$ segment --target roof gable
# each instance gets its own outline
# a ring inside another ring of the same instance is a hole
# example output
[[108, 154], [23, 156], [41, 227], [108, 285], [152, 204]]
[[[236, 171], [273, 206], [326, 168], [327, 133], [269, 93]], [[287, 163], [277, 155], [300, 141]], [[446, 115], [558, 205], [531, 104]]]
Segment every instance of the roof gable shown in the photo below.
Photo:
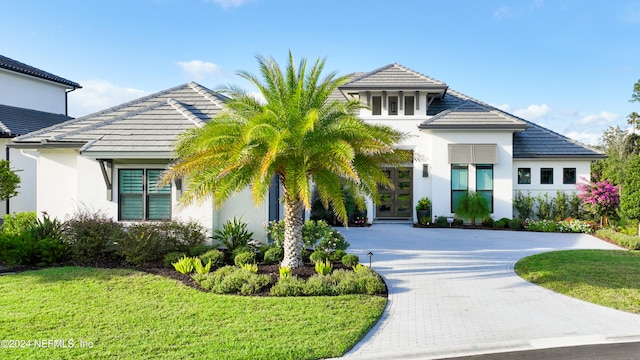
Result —
[[201, 126], [215, 116], [224, 106], [225, 97], [193, 82], [172, 88], [135, 100], [92, 114], [18, 137], [13, 142], [15, 147], [35, 147], [58, 146], [66, 144], [75, 144], [83, 154], [113, 153], [127, 154], [138, 153], [143, 154], [156, 153], [160, 156], [168, 156], [172, 154], [176, 138], [186, 130], [195, 126]]
[[446, 91], [447, 87], [445, 83], [427, 76], [405, 67], [396, 63], [393, 63], [375, 70], [361, 75], [357, 77], [341, 87], [341, 89], [367, 90], [386, 89], [434, 89]]
[[10, 71], [27, 75], [61, 84], [73, 88], [83, 88], [80, 84], [72, 81], [50, 73], [29, 65], [20, 62], [4, 56], [0, 55], [0, 69], [4, 69]]

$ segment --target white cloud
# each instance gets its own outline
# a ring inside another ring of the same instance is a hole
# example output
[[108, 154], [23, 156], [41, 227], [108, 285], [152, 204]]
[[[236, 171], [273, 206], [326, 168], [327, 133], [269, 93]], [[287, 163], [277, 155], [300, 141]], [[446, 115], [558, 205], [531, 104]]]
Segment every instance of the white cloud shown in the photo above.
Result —
[[200, 60], [192, 60], [190, 61], [180, 61], [176, 62], [179, 67], [184, 71], [191, 77], [198, 81], [201, 81], [209, 76], [220, 74], [224, 73], [222, 69], [219, 65], [213, 63]]
[[597, 114], [591, 114], [585, 115], [575, 122], [578, 125], [591, 125], [606, 126], [613, 125], [620, 117], [619, 115], [609, 112], [604, 111]]
[[572, 139], [580, 142], [585, 144], [594, 146], [599, 144], [602, 136], [602, 132], [587, 132], [569, 131], [569, 132], [562, 134]]
[[70, 93], [68, 101], [69, 107], [69, 116], [78, 117], [106, 109], [113, 106], [144, 96], [148, 93], [138, 89], [122, 87], [111, 83], [105, 80], [86, 80], [79, 82], [83, 87]]
[[497, 106], [498, 108], [507, 112], [513, 114], [526, 120], [535, 120], [546, 116], [551, 113], [551, 109], [548, 105], [544, 104], [539, 105], [535, 104], [530, 105], [526, 108], [517, 109], [513, 109], [509, 104], [505, 104]]
[[221, 6], [222, 8], [227, 9], [233, 7], [239, 7], [249, 1], [247, 0], [209, 0], [207, 1], [213, 2]]
[[505, 18], [509, 17], [513, 17], [513, 15], [511, 11], [508, 7], [504, 6], [495, 10], [493, 14], [494, 17], [499, 20]]

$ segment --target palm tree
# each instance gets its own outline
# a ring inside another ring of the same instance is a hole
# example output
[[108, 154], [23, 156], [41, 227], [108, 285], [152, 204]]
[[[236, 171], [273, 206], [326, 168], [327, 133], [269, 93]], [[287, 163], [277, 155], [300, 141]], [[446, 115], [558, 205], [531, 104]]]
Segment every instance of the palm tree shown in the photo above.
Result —
[[381, 164], [398, 164], [409, 159], [406, 152], [394, 151], [393, 146], [403, 138], [402, 134], [386, 126], [366, 124], [356, 116], [362, 105], [359, 101], [329, 101], [330, 94], [347, 81], [347, 77], [339, 77], [333, 72], [320, 79], [326, 60], [318, 58], [309, 71], [306, 59], [302, 59], [296, 69], [293, 56], [290, 51], [287, 67], [282, 71], [274, 59], [257, 55], [261, 79], [243, 70], [238, 74], [257, 87], [266, 101], [260, 101], [237, 86], [227, 86], [222, 91], [230, 98], [225, 109], [203, 127], [189, 130], [179, 138], [176, 148], [178, 159], [165, 174], [163, 182], [185, 177], [187, 186], [181, 201], [187, 203], [212, 197], [215, 206], [219, 208], [231, 195], [248, 187], [252, 190], [253, 201], [258, 204], [265, 200], [272, 177], [277, 176], [283, 189], [284, 219], [284, 259], [281, 265], [293, 268], [302, 266], [302, 212], [311, 206], [313, 185], [325, 207], [331, 206], [338, 217], [346, 224], [347, 216], [343, 187], [348, 185], [356, 195], [357, 202], [363, 206], [365, 196], [378, 200], [377, 185], [392, 186], [381, 169]]
[[627, 116], [628, 122], [628, 124], [631, 124], [633, 133], [634, 135], [636, 132], [636, 131], [638, 124], [638, 120], [640, 120], [640, 116], [638, 113], [634, 112], [633, 112]]
[[475, 226], [475, 222], [476, 218], [485, 218], [490, 215], [490, 210], [486, 200], [481, 193], [475, 192], [470, 191], [460, 199], [457, 207], [455, 212], [456, 216], [464, 219], [468, 217], [471, 221], [472, 226]]

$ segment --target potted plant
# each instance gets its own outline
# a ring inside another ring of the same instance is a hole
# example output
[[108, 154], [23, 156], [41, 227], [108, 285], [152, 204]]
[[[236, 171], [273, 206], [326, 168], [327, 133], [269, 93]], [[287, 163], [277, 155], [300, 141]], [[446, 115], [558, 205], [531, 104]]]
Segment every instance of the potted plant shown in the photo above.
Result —
[[423, 219], [428, 219], [429, 222], [431, 219], [431, 202], [429, 198], [428, 197], [424, 197], [420, 199], [419, 199], [416, 205], [416, 211], [418, 222], [422, 225], [428, 225], [422, 223]]

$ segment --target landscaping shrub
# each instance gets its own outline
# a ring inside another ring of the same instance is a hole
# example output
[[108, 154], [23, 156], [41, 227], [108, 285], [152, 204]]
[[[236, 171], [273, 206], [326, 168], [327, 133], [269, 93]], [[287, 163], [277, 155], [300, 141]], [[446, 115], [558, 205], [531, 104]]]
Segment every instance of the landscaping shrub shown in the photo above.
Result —
[[446, 216], [438, 216], [436, 219], [435, 224], [436, 226], [441, 227], [449, 227], [449, 224]]
[[249, 295], [259, 293], [261, 289], [270, 284], [271, 280], [270, 276], [252, 273], [240, 268], [229, 266], [225, 266], [212, 273], [195, 275], [193, 277], [202, 287], [215, 293], [222, 294], [238, 294]]
[[171, 264], [174, 266], [175, 270], [182, 274], [188, 274], [194, 271], [194, 261], [192, 261], [196, 258], [187, 257], [186, 255], [181, 258], [175, 263]]
[[206, 252], [200, 255], [199, 258], [204, 264], [210, 261], [212, 265], [211, 264], [212, 269], [216, 269], [222, 267], [225, 262], [225, 255], [222, 251], [215, 249]]
[[270, 294], [276, 296], [301, 296], [305, 294], [306, 281], [305, 281], [294, 276], [289, 276], [287, 277], [280, 277], [277, 283], [270, 288]]
[[599, 238], [605, 239], [613, 242], [620, 246], [627, 248], [631, 250], [640, 250], [640, 237], [619, 233], [611, 229], [601, 229], [596, 231], [595, 235]]
[[33, 238], [38, 240], [47, 239], [51, 239], [60, 242], [62, 238], [63, 224], [56, 219], [52, 219], [45, 213], [41, 219], [37, 219], [33, 222], [28, 223], [26, 229], [23, 231], [30, 233]]
[[510, 219], [506, 218], [502, 218], [494, 222], [493, 227], [496, 228], [509, 228], [509, 225]]
[[556, 227], [557, 231], [561, 232], [582, 233], [591, 233], [595, 230], [592, 224], [586, 221], [575, 219], [567, 218], [569, 219], [562, 220], [558, 222]]
[[242, 264], [240, 267], [246, 271], [247, 271], [251, 273], [257, 273], [258, 271], [258, 265], [255, 263], [249, 263], [245, 264]]
[[[330, 252], [337, 250], [346, 250], [350, 245], [338, 230], [334, 229], [323, 220], [309, 220], [304, 223], [302, 231], [302, 237], [303, 243], [306, 248], [310, 248], [321, 249]], [[283, 247], [284, 237], [284, 221], [270, 221], [265, 227], [268, 237], [274, 241], [274, 245], [278, 247]]]
[[126, 232], [126, 236], [118, 242], [118, 252], [123, 255], [126, 261], [132, 264], [137, 265], [159, 261], [168, 253], [178, 251], [186, 253], [198, 245], [202, 245], [206, 238], [204, 232], [204, 228], [200, 225], [194, 222], [184, 223], [176, 221], [171, 222], [149, 223], [142, 223], [131, 226]]
[[342, 257], [341, 262], [343, 265], [352, 268], [356, 266], [359, 262], [359, 258], [357, 255], [353, 254], [347, 254]]
[[482, 226], [487, 227], [494, 227], [495, 220], [494, 219], [490, 217], [486, 217], [486, 218], [482, 220]]
[[2, 233], [7, 234], [14, 235], [22, 233], [30, 226], [36, 223], [37, 216], [36, 212], [22, 212], [18, 213], [12, 214], [7, 214], [3, 216], [4, 222], [2, 228]]
[[319, 261], [315, 263], [315, 270], [318, 274], [322, 275], [326, 275], [330, 274], [333, 269], [331, 262], [327, 259], [325, 262]]
[[240, 267], [243, 265], [247, 264], [251, 264], [255, 262], [255, 254], [252, 252], [241, 252], [234, 257], [234, 263], [235, 265]]
[[519, 218], [515, 218], [510, 220], [509, 219], [508, 226], [509, 228], [517, 230], [525, 228], [524, 227], [524, 220]]
[[213, 250], [217, 249], [217, 246], [207, 245], [197, 245], [195, 246], [189, 250], [189, 255], [193, 257], [198, 257], [203, 254], [211, 250]]
[[458, 200], [458, 204], [455, 212], [456, 216], [462, 219], [471, 219], [471, 224], [475, 226], [475, 220], [478, 218], [483, 219], [490, 215], [489, 204], [482, 194], [477, 192], [469, 191], [460, 198]]
[[316, 250], [310, 254], [310, 261], [314, 263], [326, 261], [329, 257], [329, 255], [326, 251], [320, 250]]
[[531, 219], [533, 216], [533, 208], [535, 201], [528, 190], [527, 195], [525, 195], [519, 190], [513, 200], [513, 205], [518, 215], [518, 218], [523, 220], [527, 219]]
[[547, 232], [555, 232], [557, 229], [557, 224], [555, 221], [547, 220], [530, 220], [530, 221], [526, 223], [525, 228], [526, 229], [530, 231]]
[[278, 263], [282, 261], [284, 257], [284, 250], [280, 248], [276, 247], [270, 247], [264, 254], [264, 263], [267, 264], [274, 264]]
[[60, 262], [68, 259], [69, 251], [68, 245], [64, 243], [58, 238], [53, 238], [49, 237], [37, 239], [29, 231], [18, 234], [4, 234], [0, 235], [0, 262], [9, 265], [38, 265], [42, 266]]
[[335, 285], [332, 280], [329, 276], [321, 275], [318, 274], [311, 277], [307, 280], [304, 286], [304, 294], [310, 296], [327, 296], [334, 295]]
[[173, 268], [173, 263], [176, 263], [183, 257], [187, 255], [181, 252], [170, 252], [163, 257], [163, 262], [164, 266], [169, 268]]
[[538, 206], [536, 214], [538, 220], [547, 220], [551, 219], [552, 215], [553, 203], [554, 200], [551, 198], [550, 200], [548, 193], [544, 193], [544, 195], [540, 194], [539, 193], [536, 199]]
[[116, 244], [120, 242], [125, 236], [122, 225], [118, 223], [98, 212], [93, 213], [87, 212], [78, 212], [70, 219], [65, 222], [63, 236], [64, 241], [69, 244], [72, 260], [79, 264], [88, 265], [102, 264], [106, 262], [110, 263], [118, 259], [117, 248]]
[[211, 269], [212, 263], [210, 259], [204, 266], [201, 260], [197, 257], [193, 257], [192, 260], [194, 269], [197, 274], [203, 275], [209, 273]]
[[345, 250], [337, 250], [329, 254], [329, 260], [334, 261], [341, 261], [342, 257], [346, 255], [347, 254]]
[[340, 269], [335, 271], [330, 275], [333, 282], [337, 284], [335, 288], [335, 294], [341, 295], [352, 294], [367, 294], [371, 295], [376, 294], [383, 293], [386, 287], [381, 279], [375, 272], [365, 266], [364, 269], [357, 272]]
[[225, 247], [232, 255], [237, 248], [251, 247], [251, 244], [253, 233], [247, 230], [247, 223], [243, 221], [243, 217], [240, 218], [234, 217], [223, 224], [222, 229], [215, 229], [212, 236], [212, 240], [219, 243]]

